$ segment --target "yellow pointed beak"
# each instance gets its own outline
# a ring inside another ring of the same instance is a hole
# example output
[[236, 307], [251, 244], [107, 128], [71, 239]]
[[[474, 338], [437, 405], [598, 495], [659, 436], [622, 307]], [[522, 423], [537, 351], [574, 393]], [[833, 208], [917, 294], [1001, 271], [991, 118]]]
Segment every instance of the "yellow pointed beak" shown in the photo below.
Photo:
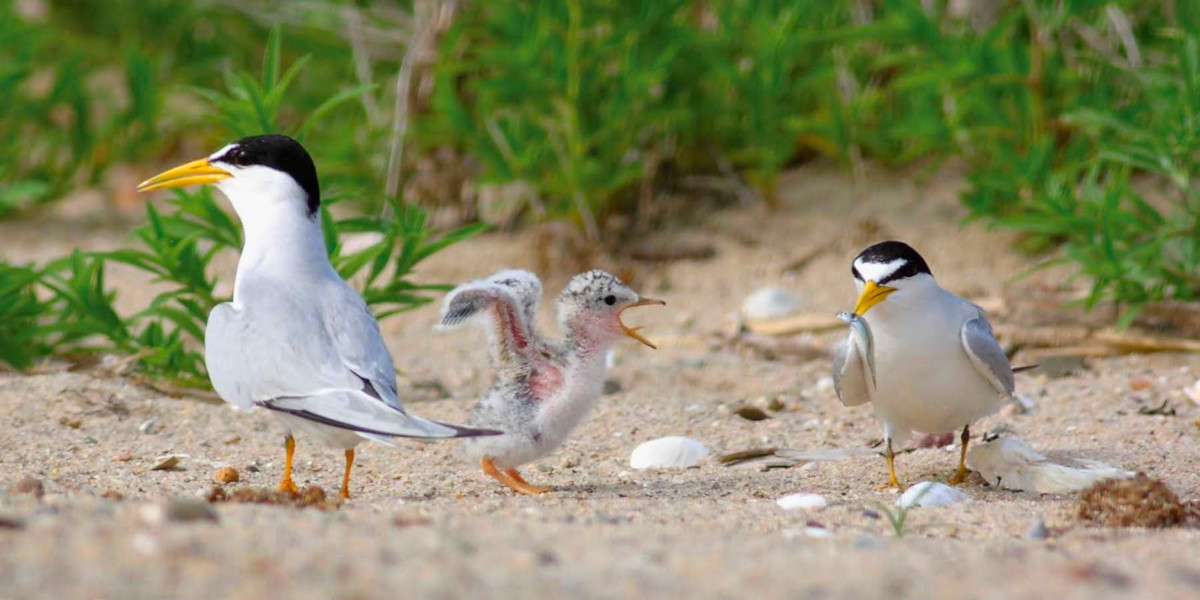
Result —
[[647, 298], [642, 298], [637, 301], [622, 308], [618, 313], [617, 318], [624, 334], [653, 349], [657, 349], [656, 346], [638, 332], [642, 327], [629, 328], [621, 320], [621, 315], [624, 311], [634, 307], [652, 305], [665, 305], [665, 301]]
[[889, 295], [897, 289], [893, 287], [877, 285], [873, 280], [867, 281], [862, 292], [859, 297], [853, 312], [858, 315], [865, 315], [870, 308], [882, 301]]
[[210, 164], [207, 158], [189, 162], [163, 172], [139, 184], [137, 188], [138, 192], [147, 192], [162, 189], [183, 187], [201, 184], [208, 184], [215, 183], [233, 176], [227, 171]]

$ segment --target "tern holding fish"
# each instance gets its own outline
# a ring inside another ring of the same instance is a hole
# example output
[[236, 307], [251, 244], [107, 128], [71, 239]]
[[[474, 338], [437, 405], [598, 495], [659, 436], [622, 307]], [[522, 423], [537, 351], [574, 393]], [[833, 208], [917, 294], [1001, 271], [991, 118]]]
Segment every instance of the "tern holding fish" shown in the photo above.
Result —
[[962, 483], [966, 476], [965, 458], [970, 437], [969, 424], [997, 411], [1013, 398], [1014, 386], [1013, 370], [981, 308], [939, 286], [922, 256], [904, 242], [888, 241], [869, 246], [854, 259], [851, 270], [859, 296], [854, 312], [838, 315], [850, 325], [850, 334], [834, 355], [833, 376], [839, 399], [848, 407], [870, 402], [883, 428], [890, 486], [900, 487], [895, 471], [893, 445], [904, 442], [914, 431], [936, 434], [961, 430], [961, 454], [958, 468], [950, 483]]

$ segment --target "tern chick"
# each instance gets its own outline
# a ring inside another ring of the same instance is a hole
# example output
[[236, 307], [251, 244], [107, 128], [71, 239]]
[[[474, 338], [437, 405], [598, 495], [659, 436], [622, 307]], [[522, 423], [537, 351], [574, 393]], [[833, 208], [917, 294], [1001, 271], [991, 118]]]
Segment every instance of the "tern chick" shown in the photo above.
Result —
[[853, 327], [849, 337], [834, 355], [834, 381], [840, 399], [847, 407], [871, 402], [877, 419], [883, 426], [890, 486], [900, 487], [895, 471], [893, 445], [905, 441], [913, 431], [935, 434], [953, 432], [961, 428], [961, 451], [958, 469], [950, 483], [962, 483], [967, 473], [965, 464], [970, 424], [1001, 409], [1014, 395], [1014, 372], [980, 307], [939, 287], [922, 255], [908, 245], [894, 240], [869, 246], [854, 259], [851, 270], [859, 296], [854, 312], [870, 327]]
[[391, 438], [457, 438], [497, 433], [426, 420], [406, 413], [398, 396], [393, 360], [380, 335], [378, 324], [361, 296], [344, 281], [331, 265], [321, 231], [320, 194], [316, 169], [308, 152], [294, 139], [277, 134], [243, 138], [204, 158], [173, 168], [138, 185], [141, 192], [211, 183], [229, 199], [243, 226], [244, 244], [237, 268], [233, 300], [216, 306], [210, 313], [205, 334], [205, 361], [213, 387], [226, 402], [244, 411], [260, 407], [273, 411], [285, 424], [286, 461], [280, 489], [294, 493], [298, 490], [291, 477], [295, 443], [292, 429], [302, 430], [332, 447], [345, 450], [345, 468], [340, 496], [349, 499], [349, 482], [356, 444], [367, 439], [393, 445]]
[[643, 298], [611, 274], [597, 269], [575, 276], [557, 299], [558, 323], [565, 337], [560, 342], [539, 338], [533, 325], [543, 286], [534, 274], [527, 271], [508, 270], [455, 288], [445, 298], [442, 308], [442, 327], [452, 327], [472, 319], [487, 325], [493, 365], [496, 370], [495, 382], [476, 405], [468, 422], [469, 426], [501, 430], [503, 435], [462, 441], [467, 458], [481, 465], [484, 472], [520, 494], [539, 494], [552, 489], [527, 483], [516, 468], [545, 456], [557, 449], [585, 416], [602, 391], [608, 350], [623, 336], [631, 337], [654, 349], [654, 344], [621, 322], [621, 313], [632, 307], [665, 304], [659, 300]]

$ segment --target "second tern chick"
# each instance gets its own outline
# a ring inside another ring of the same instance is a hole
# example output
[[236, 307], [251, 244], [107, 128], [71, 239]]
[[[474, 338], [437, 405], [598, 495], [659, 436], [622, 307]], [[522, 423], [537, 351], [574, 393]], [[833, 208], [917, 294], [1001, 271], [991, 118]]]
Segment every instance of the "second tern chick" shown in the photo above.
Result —
[[527, 271], [508, 270], [455, 288], [447, 295], [442, 307], [442, 327], [453, 327], [477, 316], [486, 317], [494, 366], [497, 372], [495, 382], [476, 405], [468, 422], [471, 426], [501, 430], [503, 434], [486, 439], [464, 440], [464, 452], [471, 461], [478, 461], [484, 472], [520, 494], [539, 494], [552, 489], [527, 483], [516, 469], [557, 449], [584, 417], [602, 391], [608, 349], [623, 336], [631, 337], [654, 349], [654, 345], [620, 320], [622, 312], [631, 307], [666, 304], [659, 300], [643, 298], [611, 274], [597, 269], [575, 276], [557, 299], [558, 323], [565, 337], [561, 342], [539, 338], [533, 326], [542, 288], [537, 276]]

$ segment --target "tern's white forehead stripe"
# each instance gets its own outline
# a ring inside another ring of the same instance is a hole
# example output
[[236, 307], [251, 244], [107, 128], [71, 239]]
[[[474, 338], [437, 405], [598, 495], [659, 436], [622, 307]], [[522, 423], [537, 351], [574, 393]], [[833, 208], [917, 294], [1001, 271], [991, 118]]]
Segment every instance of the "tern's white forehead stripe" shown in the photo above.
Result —
[[209, 161], [212, 161], [222, 156], [234, 147], [237, 143], [232, 143], [223, 147], [217, 151], [211, 154], [208, 158]]
[[861, 259], [855, 260], [854, 266], [862, 277], [864, 281], [874, 281], [879, 282], [885, 279], [906, 265], [908, 261], [903, 258], [898, 258], [885, 263], [869, 262]]

